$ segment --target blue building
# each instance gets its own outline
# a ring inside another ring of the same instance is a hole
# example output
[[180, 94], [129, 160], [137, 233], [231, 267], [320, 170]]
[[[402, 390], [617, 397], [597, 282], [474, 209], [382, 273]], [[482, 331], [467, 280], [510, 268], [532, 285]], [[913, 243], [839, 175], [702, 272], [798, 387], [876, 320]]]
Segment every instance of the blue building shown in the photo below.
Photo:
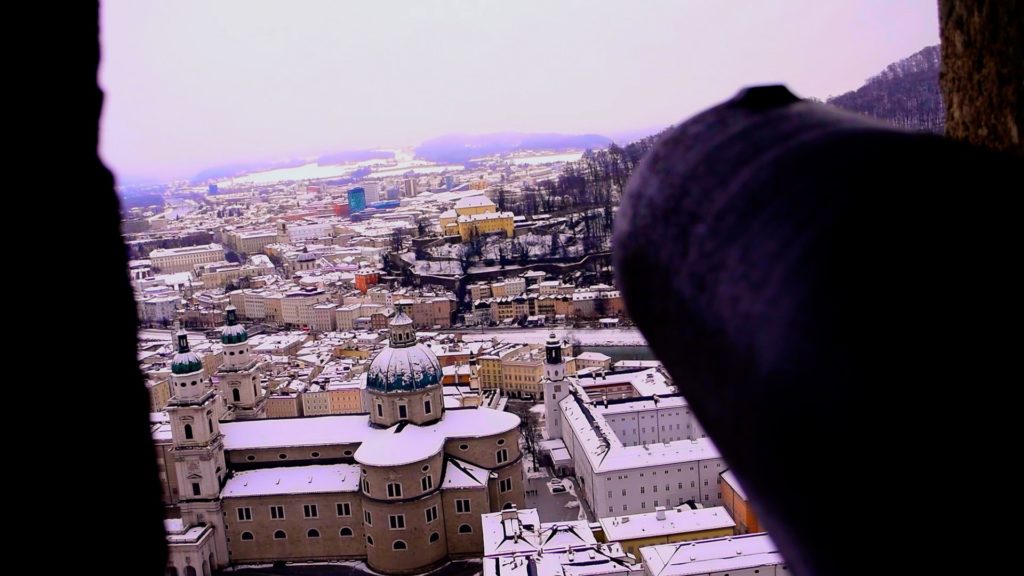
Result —
[[359, 186], [348, 191], [349, 215], [354, 214], [363, 210], [366, 208], [365, 194], [365, 190]]

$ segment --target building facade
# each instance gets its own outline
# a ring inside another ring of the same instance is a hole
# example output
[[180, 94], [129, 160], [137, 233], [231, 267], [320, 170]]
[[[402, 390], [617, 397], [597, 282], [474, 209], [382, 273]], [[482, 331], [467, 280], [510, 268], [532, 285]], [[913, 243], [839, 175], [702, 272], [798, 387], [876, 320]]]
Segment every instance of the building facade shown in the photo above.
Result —
[[[429, 348], [417, 343], [412, 320], [401, 313], [391, 322], [389, 343], [370, 364], [363, 397], [370, 413], [293, 419], [257, 419], [219, 423], [214, 410], [219, 392], [203, 379], [202, 362], [189, 349], [184, 332], [179, 338], [179, 350], [172, 367], [172, 386], [176, 393], [168, 406], [173, 471], [181, 516], [168, 540], [182, 553], [173, 555], [167, 573], [184, 575], [205, 561], [212, 570], [230, 565], [287, 561], [318, 561], [363, 558], [373, 571], [392, 575], [425, 572], [454, 557], [480, 557], [484, 551], [481, 514], [520, 507], [525, 503], [517, 416], [484, 408], [444, 409], [441, 366]], [[230, 339], [226, 364], [246, 366], [247, 340], [230, 320], [224, 338]]]
[[149, 255], [153, 267], [165, 273], [191, 272], [196, 264], [225, 261], [223, 245], [215, 244], [207, 245], [191, 246], [179, 248], [161, 249], [153, 250]]

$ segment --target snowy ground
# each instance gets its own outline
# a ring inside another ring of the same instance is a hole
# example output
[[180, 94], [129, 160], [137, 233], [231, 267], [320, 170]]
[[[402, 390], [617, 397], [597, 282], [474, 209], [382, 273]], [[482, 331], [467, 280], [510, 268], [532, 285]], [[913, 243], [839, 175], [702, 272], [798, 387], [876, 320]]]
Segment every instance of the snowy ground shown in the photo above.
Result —
[[463, 341], [469, 342], [480, 341], [488, 341], [495, 337], [502, 342], [532, 344], [543, 344], [553, 331], [559, 338], [569, 337], [570, 341], [578, 340], [582, 346], [644, 346], [648, 344], [638, 329], [632, 328], [585, 329], [568, 330], [563, 328], [556, 329], [544, 328], [529, 329], [525, 328], [512, 330], [483, 330], [479, 332], [465, 332], [460, 330]]

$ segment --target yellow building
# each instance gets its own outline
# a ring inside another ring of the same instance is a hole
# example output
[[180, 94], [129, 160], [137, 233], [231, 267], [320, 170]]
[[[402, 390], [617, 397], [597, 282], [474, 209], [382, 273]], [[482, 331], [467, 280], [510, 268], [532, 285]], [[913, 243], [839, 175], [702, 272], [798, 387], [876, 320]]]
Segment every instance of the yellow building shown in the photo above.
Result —
[[510, 239], [514, 233], [514, 214], [510, 212], [497, 212], [495, 204], [484, 195], [465, 197], [457, 202], [452, 210], [444, 211], [439, 218], [439, 227], [444, 235], [452, 235], [459, 234], [463, 241], [467, 241], [475, 235], [480, 235], [504, 232]]
[[746, 494], [730, 469], [721, 474], [721, 487], [724, 506], [737, 523], [737, 533], [741, 534], [761, 532], [762, 528]]
[[487, 355], [478, 357], [478, 376], [481, 390], [487, 390], [500, 389], [503, 381], [502, 366], [501, 357], [494, 355]]
[[736, 534], [736, 524], [724, 507], [691, 509], [685, 505], [675, 508], [667, 509], [658, 506], [654, 512], [624, 516], [615, 516], [599, 519], [605, 540], [609, 542], [619, 542], [626, 552], [638, 556], [640, 547], [730, 536]]
[[150, 399], [150, 412], [161, 412], [171, 398], [171, 392], [168, 380], [164, 379], [157, 381], [151, 380], [147, 381], [147, 387]]
[[463, 241], [468, 241], [475, 235], [483, 235], [497, 233], [504, 233], [508, 238], [512, 238], [514, 234], [514, 214], [510, 212], [494, 212], [467, 216], [459, 216], [457, 221], [459, 233]]
[[510, 396], [519, 397], [529, 395], [537, 399], [541, 398], [543, 389], [541, 383], [544, 373], [544, 362], [545, 354], [543, 345], [526, 345], [502, 357], [503, 390]]

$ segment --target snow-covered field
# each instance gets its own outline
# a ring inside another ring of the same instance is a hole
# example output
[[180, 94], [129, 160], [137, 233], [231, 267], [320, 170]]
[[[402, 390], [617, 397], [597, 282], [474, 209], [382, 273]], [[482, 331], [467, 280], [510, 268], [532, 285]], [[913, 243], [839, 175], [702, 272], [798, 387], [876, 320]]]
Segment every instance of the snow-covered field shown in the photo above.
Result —
[[560, 339], [567, 336], [572, 341], [578, 340], [582, 346], [647, 346], [646, 341], [638, 329], [630, 328], [584, 329], [571, 330], [539, 328], [540, 329], [488, 330], [480, 332], [462, 332], [462, 339], [467, 342], [480, 341], [487, 341], [494, 338], [505, 342], [531, 344], [543, 344], [553, 331]]

